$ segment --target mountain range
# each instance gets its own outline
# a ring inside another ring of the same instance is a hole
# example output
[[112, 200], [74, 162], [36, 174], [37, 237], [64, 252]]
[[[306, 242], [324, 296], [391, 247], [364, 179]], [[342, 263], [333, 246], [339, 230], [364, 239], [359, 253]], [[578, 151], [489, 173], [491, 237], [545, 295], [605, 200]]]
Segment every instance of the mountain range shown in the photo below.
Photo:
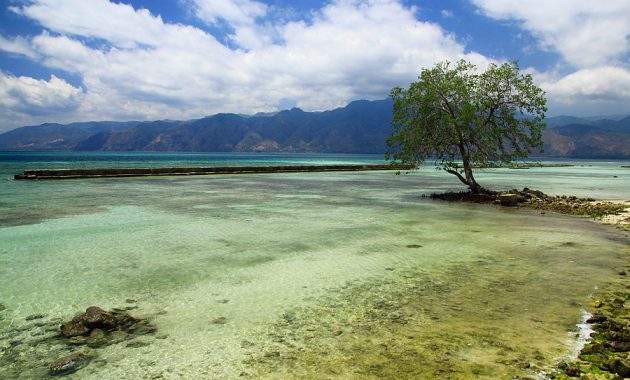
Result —
[[[26, 126], [0, 134], [0, 150], [6, 151], [29, 150], [122, 151], [276, 152], [383, 153], [385, 149], [385, 141], [391, 130], [390, 124], [392, 101], [388, 99], [373, 101], [360, 100], [352, 102], [345, 107], [323, 112], [306, 112], [298, 108], [272, 113], [258, 114], [251, 116], [224, 113], [186, 121], [163, 120], [147, 122], [134, 121], [122, 122], [85, 122], [62, 125], [49, 123], [36, 126]], [[625, 117], [602, 117], [582, 118], [563, 116], [546, 119], [548, 126], [544, 133], [544, 156], [575, 158], [630, 158], [630, 115]]]

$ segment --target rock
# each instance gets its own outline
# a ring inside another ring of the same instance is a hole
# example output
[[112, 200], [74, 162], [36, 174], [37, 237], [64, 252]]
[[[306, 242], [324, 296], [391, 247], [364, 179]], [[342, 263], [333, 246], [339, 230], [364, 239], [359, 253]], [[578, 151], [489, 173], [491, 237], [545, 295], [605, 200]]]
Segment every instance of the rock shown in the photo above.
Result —
[[588, 344], [581, 350], [581, 354], [588, 355], [586, 354], [598, 353], [602, 353], [606, 350], [605, 349], [604, 345], [597, 343], [593, 343], [595, 344]]
[[611, 351], [616, 352], [626, 352], [630, 351], [630, 342], [613, 342], [611, 345]]
[[91, 331], [89, 336], [86, 341], [87, 345], [90, 347], [95, 348], [104, 346], [108, 344], [109, 342], [105, 332], [102, 330], [98, 328]]
[[79, 336], [86, 334], [91, 330], [84, 324], [83, 318], [83, 314], [78, 314], [80, 315], [75, 316], [71, 321], [61, 325], [61, 331], [62, 335], [68, 338]]
[[127, 332], [118, 330], [115, 330], [110, 333], [109, 340], [111, 344], [114, 344], [122, 342], [128, 339], [129, 338], [129, 334]]
[[137, 348], [144, 347], [150, 345], [150, 342], [147, 341], [142, 339], [136, 339], [129, 341], [126, 345], [126, 347], [133, 348]]
[[613, 359], [607, 362], [607, 367], [610, 371], [615, 373], [625, 378], [630, 377], [630, 359]]
[[86, 344], [87, 340], [87, 338], [83, 336], [75, 336], [68, 339], [68, 343], [72, 345], [81, 345]]
[[120, 342], [129, 339], [129, 335], [135, 336], [155, 333], [158, 329], [146, 320], [135, 318], [123, 311], [115, 311], [109, 312], [95, 306], [90, 306], [84, 313], [77, 315], [70, 321], [61, 325], [61, 331], [63, 336], [71, 339], [68, 343], [73, 344], [86, 344], [91, 347], [99, 347]]
[[227, 323], [227, 319], [224, 317], [217, 317], [219, 318], [215, 318], [212, 322], [214, 324], [225, 324]]
[[26, 317], [25, 318], [26, 321], [28, 321], [45, 318], [46, 316], [45, 314], [37, 313], [33, 314], [32, 314]]
[[72, 373], [87, 365], [92, 358], [92, 353], [87, 351], [82, 352], [77, 352], [60, 358], [49, 364], [49, 371], [51, 375], [64, 375]]
[[586, 323], [593, 324], [597, 323], [601, 323], [607, 320], [607, 317], [601, 314], [593, 314], [590, 318], [586, 320]]
[[505, 193], [504, 194], [500, 194], [497, 199], [498, 199], [501, 205], [504, 206], [512, 207], [517, 205], [519, 200], [519, 195], [517, 194]]
[[96, 306], [92, 306], [87, 308], [83, 316], [84, 323], [88, 328], [92, 329], [97, 328], [110, 329], [116, 326], [117, 324], [116, 318], [110, 313]]

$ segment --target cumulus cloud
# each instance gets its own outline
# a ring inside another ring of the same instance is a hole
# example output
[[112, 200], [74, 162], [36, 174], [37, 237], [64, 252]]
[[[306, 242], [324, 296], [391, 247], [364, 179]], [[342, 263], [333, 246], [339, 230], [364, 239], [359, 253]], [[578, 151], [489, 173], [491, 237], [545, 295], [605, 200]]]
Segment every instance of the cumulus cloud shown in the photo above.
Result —
[[520, 1], [516, 0], [472, 0], [484, 14], [495, 19], [516, 21], [519, 25], [538, 39], [540, 48], [559, 53], [564, 60], [546, 72], [533, 72], [540, 84], [547, 92], [552, 111], [579, 114], [627, 111], [627, 104], [630, 104], [630, 59], [630, 2], [623, 0], [580, 1], [568, 0], [545, 1], [539, 0]]
[[630, 2], [625, 0], [607, 0], [591, 1], [557, 0], [552, 1], [542, 0], [472, 0], [485, 15], [497, 19], [509, 19], [517, 21], [521, 26], [538, 38], [542, 47], [560, 53], [570, 65], [580, 68], [587, 68], [626, 60], [630, 49]]
[[[467, 58], [482, 66], [488, 63], [487, 58], [473, 52], [465, 53], [465, 47], [436, 24], [416, 20], [415, 10], [395, 0], [337, 0], [314, 12], [309, 21], [275, 22], [269, 19], [256, 23], [269, 10], [261, 3], [249, 0], [193, 0], [196, 16], [211, 24], [223, 20], [235, 27], [256, 31], [273, 25], [274, 43], [260, 31], [257, 41], [234, 37], [243, 44], [233, 49], [222, 44], [211, 34], [189, 25], [169, 24], [145, 10], [101, 0], [69, 0], [61, 3], [50, 0], [38, 0], [13, 10], [43, 25], [46, 30], [26, 43], [38, 56], [38, 61], [48, 67], [68, 71], [81, 78], [85, 92], [77, 112], [84, 118], [116, 119], [133, 118], [189, 118], [225, 111], [246, 113], [275, 110], [288, 101], [307, 110], [321, 110], [344, 105], [355, 98], [384, 98], [393, 86], [406, 84], [417, 76], [420, 68], [441, 60]], [[93, 44], [94, 39], [110, 42], [106, 44]]]
[[83, 92], [81, 88], [77, 88], [71, 85], [62, 79], [52, 75], [48, 81], [44, 80], [38, 80], [23, 76], [17, 77], [0, 71], [0, 108], [13, 113], [32, 114], [43, 114], [60, 113], [72, 111], [78, 108], [83, 96]]
[[560, 102], [566, 104], [572, 104], [586, 100], [590, 102], [605, 102], [610, 101], [615, 102], [630, 101], [630, 72], [618, 67], [605, 66], [597, 68], [580, 70], [563, 77], [558, 80], [549, 82], [543, 84], [547, 89], [550, 94]]

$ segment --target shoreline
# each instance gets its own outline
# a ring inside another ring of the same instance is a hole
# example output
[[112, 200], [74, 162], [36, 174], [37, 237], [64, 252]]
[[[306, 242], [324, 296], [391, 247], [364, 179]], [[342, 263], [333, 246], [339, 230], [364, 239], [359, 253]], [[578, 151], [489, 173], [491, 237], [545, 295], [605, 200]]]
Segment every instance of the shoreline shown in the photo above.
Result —
[[[630, 266], [626, 266], [623, 270], [619, 271], [616, 277], [611, 279], [605, 289], [598, 290], [592, 297], [592, 301], [583, 309], [589, 317], [575, 325], [580, 333], [585, 329], [589, 332], [584, 342], [578, 345], [576, 355], [568, 360], [561, 360], [554, 366], [545, 371], [545, 375], [552, 379], [566, 380], [575, 378], [599, 380], [629, 378], [630, 371], [630, 286], [627, 282]], [[430, 198], [451, 202], [462, 202], [499, 205], [503, 207], [525, 208], [538, 210], [544, 215], [547, 211], [590, 218], [597, 223], [614, 227], [625, 232], [630, 231], [630, 201], [609, 200], [599, 201], [589, 198], [579, 198], [572, 196], [549, 196], [539, 191], [525, 188], [521, 191], [513, 190], [501, 193], [473, 194], [469, 192], [432, 194]]]

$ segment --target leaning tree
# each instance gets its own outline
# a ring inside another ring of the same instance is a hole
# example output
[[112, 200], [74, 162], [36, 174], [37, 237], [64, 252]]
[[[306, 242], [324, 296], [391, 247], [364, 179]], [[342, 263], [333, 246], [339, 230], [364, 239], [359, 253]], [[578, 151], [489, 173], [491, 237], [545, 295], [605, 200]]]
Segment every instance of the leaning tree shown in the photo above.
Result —
[[434, 158], [436, 167], [456, 176], [475, 194], [487, 191], [478, 184], [473, 175], [473, 168], [496, 164], [506, 164], [517, 158], [527, 157], [533, 148], [542, 148], [542, 131], [545, 126], [546, 99], [544, 91], [534, 84], [530, 74], [521, 74], [517, 63], [491, 64], [485, 72], [478, 72], [473, 64], [462, 60], [454, 64], [447, 61], [436, 64], [433, 68], [423, 69], [417, 81], [410, 84], [408, 89], [397, 87], [392, 90], [390, 95], [394, 101], [392, 122], [393, 131], [387, 140], [388, 148], [386, 155], [388, 160], [405, 163], [420, 164], [427, 159]]

